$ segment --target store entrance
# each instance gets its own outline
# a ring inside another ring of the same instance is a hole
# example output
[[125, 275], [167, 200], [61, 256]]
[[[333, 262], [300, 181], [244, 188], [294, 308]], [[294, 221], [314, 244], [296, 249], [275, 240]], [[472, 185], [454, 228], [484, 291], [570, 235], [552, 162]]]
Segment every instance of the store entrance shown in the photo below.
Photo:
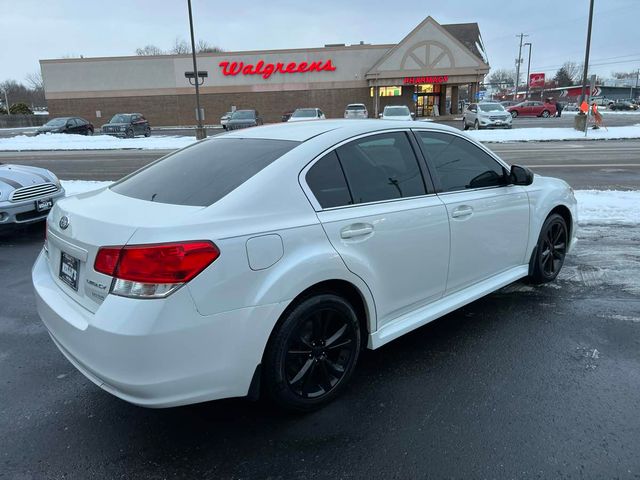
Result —
[[[434, 106], [439, 107], [440, 103], [441, 86], [432, 84], [425, 84], [421, 85], [416, 85], [416, 103], [415, 107], [416, 117], [428, 117], [434, 115]], [[438, 111], [439, 116], [443, 113]]]

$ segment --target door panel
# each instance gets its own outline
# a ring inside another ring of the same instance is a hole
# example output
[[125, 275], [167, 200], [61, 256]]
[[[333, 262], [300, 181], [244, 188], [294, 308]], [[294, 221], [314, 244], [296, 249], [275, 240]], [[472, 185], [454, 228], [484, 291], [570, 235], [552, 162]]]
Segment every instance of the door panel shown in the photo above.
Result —
[[330, 241], [345, 263], [348, 269], [364, 280], [374, 297], [378, 316], [378, 328], [400, 315], [439, 298], [443, 295], [446, 283], [449, 257], [449, 229], [446, 208], [436, 195], [322, 211], [317, 213]]
[[439, 196], [445, 204], [450, 218], [451, 244], [451, 256], [446, 294], [454, 292], [513, 267], [526, 263], [525, 255], [529, 232], [529, 207], [528, 196], [522, 186], [506, 186], [501, 187], [443, 194]]

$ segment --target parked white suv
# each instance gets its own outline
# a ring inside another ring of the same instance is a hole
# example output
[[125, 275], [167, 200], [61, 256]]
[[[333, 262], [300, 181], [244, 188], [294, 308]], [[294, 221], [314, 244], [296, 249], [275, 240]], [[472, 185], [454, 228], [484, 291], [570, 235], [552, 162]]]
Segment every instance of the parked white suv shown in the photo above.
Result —
[[413, 113], [409, 110], [408, 106], [400, 105], [398, 106], [386, 106], [380, 116], [383, 120], [410, 121], [414, 119]]
[[287, 121], [290, 122], [306, 121], [313, 120], [323, 120], [326, 118], [323, 112], [318, 108], [298, 108], [293, 112], [291, 116]]
[[570, 187], [562, 180], [534, 175], [527, 168], [507, 165], [487, 148], [451, 127], [413, 122], [328, 120], [250, 128], [203, 140], [167, 156], [106, 188], [57, 201], [48, 218], [46, 242], [31, 271], [38, 311], [56, 346], [85, 376], [105, 390], [131, 403], [152, 407], [167, 407], [229, 397], [257, 396], [261, 390], [279, 404], [297, 410], [313, 410], [334, 398], [346, 387], [363, 348], [376, 349], [410, 331], [521, 278], [540, 283], [555, 280], [575, 239], [576, 202]]
[[361, 118], [368, 118], [368, 112], [366, 106], [363, 104], [349, 104], [346, 108], [344, 114], [344, 119]]
[[471, 103], [464, 112], [463, 117], [463, 126], [465, 131], [471, 127], [477, 130], [483, 128], [512, 128], [512, 115], [506, 110], [502, 104], [495, 102], [484, 102], [480, 103]]

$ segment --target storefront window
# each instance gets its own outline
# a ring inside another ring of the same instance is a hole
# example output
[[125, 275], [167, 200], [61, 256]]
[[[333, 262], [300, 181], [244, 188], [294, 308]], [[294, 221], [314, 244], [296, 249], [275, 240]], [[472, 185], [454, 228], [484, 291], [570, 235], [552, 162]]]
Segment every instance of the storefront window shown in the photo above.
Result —
[[440, 93], [440, 88], [441, 86], [437, 84], [436, 85], [432, 84], [422, 84], [417, 86], [418, 90], [417, 89], [418, 93]]
[[[379, 89], [379, 97], [392, 96], [402, 96], [402, 86], [380, 86]], [[375, 92], [375, 87], [370, 87], [370, 96], [374, 98]]]

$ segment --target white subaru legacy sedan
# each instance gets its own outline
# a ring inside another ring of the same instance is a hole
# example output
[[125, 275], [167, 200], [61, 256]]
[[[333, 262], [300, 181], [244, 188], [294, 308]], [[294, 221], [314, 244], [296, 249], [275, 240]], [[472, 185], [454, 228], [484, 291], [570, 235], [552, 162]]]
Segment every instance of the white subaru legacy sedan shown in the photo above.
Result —
[[58, 201], [48, 217], [47, 239], [32, 271], [38, 311], [55, 344], [74, 366], [101, 388], [129, 402], [148, 407], [167, 407], [229, 397], [266, 395], [282, 406], [300, 411], [315, 409], [336, 397], [347, 386], [363, 348], [376, 349], [406, 333], [525, 276], [535, 283], [554, 281], [575, 239], [576, 203], [572, 189], [562, 180], [535, 175], [523, 167], [508, 165], [489, 150], [453, 128], [432, 124], [374, 120], [330, 120], [259, 127], [217, 136], [175, 152], [105, 188]]

